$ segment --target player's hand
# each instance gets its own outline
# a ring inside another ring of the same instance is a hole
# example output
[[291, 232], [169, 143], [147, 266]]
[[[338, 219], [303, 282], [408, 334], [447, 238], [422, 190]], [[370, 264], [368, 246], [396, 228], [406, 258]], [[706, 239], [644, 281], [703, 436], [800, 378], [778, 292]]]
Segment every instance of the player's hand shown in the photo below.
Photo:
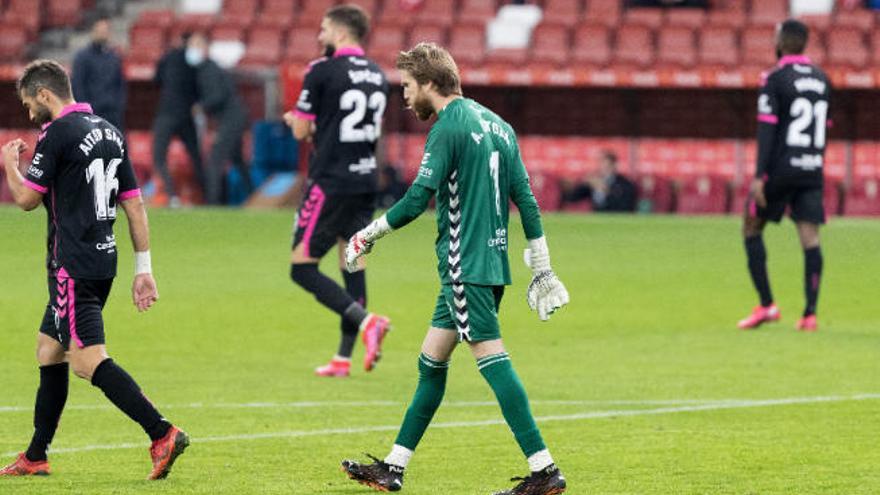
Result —
[[293, 129], [295, 116], [291, 110], [283, 114], [283, 119], [286, 125]]
[[7, 167], [14, 167], [18, 168], [20, 154], [27, 150], [27, 144], [22, 139], [18, 138], [6, 143], [2, 148], [2, 153], [4, 165]]
[[363, 229], [351, 237], [345, 249], [345, 258], [346, 268], [349, 273], [354, 273], [362, 269], [360, 258], [371, 252], [374, 243], [366, 240], [365, 233]]
[[155, 280], [151, 273], [142, 273], [135, 276], [133, 283], [132, 292], [133, 302], [139, 312], [147, 311], [158, 300], [159, 296]]
[[552, 270], [548, 270], [535, 273], [528, 288], [527, 298], [530, 309], [537, 312], [541, 321], [547, 321], [554, 312], [569, 303], [570, 300], [569, 295], [564, 285], [558, 278]]
[[754, 200], [757, 205], [762, 208], [766, 208], [767, 204], [766, 198], [764, 193], [764, 189], [765, 185], [764, 181], [756, 178], [752, 182], [750, 186], [750, 193]]

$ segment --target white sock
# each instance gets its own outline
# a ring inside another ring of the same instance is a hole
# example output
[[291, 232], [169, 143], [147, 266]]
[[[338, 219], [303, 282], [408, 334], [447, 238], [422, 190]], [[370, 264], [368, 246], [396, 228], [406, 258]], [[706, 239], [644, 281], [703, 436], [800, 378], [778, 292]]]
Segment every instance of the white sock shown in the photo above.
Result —
[[534, 454], [528, 458], [529, 467], [531, 472], [538, 472], [554, 464], [554, 462], [547, 448]]
[[338, 361], [351, 362], [351, 357], [344, 357], [337, 354], [333, 357], [334, 362], [335, 361]]
[[415, 452], [399, 445], [395, 444], [389, 454], [384, 461], [385, 463], [401, 467], [406, 468], [410, 460], [414, 453]]

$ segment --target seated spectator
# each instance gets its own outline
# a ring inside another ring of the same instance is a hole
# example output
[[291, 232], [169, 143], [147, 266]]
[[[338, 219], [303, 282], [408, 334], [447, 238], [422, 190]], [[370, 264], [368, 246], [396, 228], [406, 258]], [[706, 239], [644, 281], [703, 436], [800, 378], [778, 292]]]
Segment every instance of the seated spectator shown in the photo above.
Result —
[[600, 155], [600, 168], [597, 174], [580, 183], [575, 183], [569, 180], [562, 180], [561, 187], [560, 208], [569, 203], [584, 200], [590, 201], [594, 211], [609, 212], [632, 212], [636, 210], [637, 196], [637, 188], [632, 181], [618, 172], [617, 167], [617, 157], [615, 153], [605, 149]]

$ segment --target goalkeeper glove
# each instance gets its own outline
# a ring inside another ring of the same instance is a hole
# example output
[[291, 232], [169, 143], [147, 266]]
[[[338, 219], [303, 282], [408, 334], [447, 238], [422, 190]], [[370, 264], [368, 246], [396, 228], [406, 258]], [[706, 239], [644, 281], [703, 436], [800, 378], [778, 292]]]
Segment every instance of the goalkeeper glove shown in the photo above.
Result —
[[558, 309], [569, 303], [569, 295], [565, 287], [552, 270], [550, 266], [549, 251], [545, 237], [543, 237], [529, 241], [529, 246], [524, 253], [525, 264], [533, 271], [533, 277], [528, 287], [527, 298], [530, 309], [538, 312], [539, 319], [546, 322], [552, 314]]
[[358, 259], [370, 252], [375, 241], [392, 231], [385, 215], [384, 215], [369, 224], [369, 225], [352, 236], [349, 240], [345, 250], [345, 256], [346, 268], [349, 273], [354, 273], [360, 269]]

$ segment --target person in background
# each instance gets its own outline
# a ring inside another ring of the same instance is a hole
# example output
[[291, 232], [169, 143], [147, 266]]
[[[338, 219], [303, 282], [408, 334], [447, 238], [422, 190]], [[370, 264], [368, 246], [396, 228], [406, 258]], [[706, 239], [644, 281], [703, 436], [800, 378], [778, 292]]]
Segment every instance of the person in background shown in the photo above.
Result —
[[205, 181], [195, 122], [191, 111], [198, 98], [195, 68], [188, 62], [198, 57], [197, 51], [187, 49], [186, 45], [191, 33], [185, 33], [182, 37], [182, 45], [169, 50], [158, 62], [154, 80], [160, 89], [160, 96], [153, 127], [153, 151], [154, 169], [158, 171], [163, 181], [165, 190], [168, 196], [168, 206], [178, 207], [181, 203], [167, 164], [167, 153], [172, 137], [176, 136], [181, 139], [192, 162], [196, 178], [203, 192], [205, 187]]
[[187, 42], [187, 52], [193, 54], [187, 57], [187, 61], [196, 69], [198, 101], [207, 116], [214, 120], [217, 128], [215, 137], [208, 160], [206, 175], [205, 197], [207, 204], [223, 204], [223, 182], [227, 163], [231, 162], [238, 169], [249, 195], [253, 189], [248, 168], [243, 155], [243, 137], [248, 125], [248, 116], [244, 106], [239, 97], [231, 74], [208, 57], [208, 41], [202, 33], [194, 33]]
[[91, 43], [75, 54], [72, 72], [72, 87], [75, 99], [80, 102], [90, 104], [95, 114], [102, 117], [122, 132], [124, 128], [124, 116], [127, 98], [127, 89], [121, 57], [110, 47], [111, 23], [109, 16], [101, 16], [94, 21], [91, 32]]
[[598, 174], [581, 183], [574, 183], [564, 180], [561, 185], [562, 191], [560, 202], [560, 208], [568, 203], [575, 202], [586, 199], [590, 201], [594, 210], [604, 212], [630, 212], [635, 211], [637, 202], [637, 189], [634, 183], [618, 171], [618, 158], [614, 152], [607, 150], [600, 153], [600, 167]]

